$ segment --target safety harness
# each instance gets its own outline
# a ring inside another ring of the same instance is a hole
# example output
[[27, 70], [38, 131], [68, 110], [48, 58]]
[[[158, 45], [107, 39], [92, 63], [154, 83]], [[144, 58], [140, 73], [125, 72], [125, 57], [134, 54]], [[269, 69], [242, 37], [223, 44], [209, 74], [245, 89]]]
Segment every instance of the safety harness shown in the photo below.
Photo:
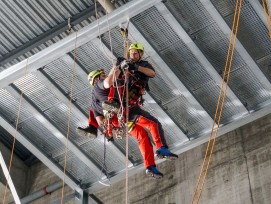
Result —
[[[116, 112], [109, 110], [104, 110], [104, 117], [105, 115], [104, 124], [104, 133], [109, 141], [110, 140], [113, 139], [113, 130], [115, 131], [115, 135], [117, 139], [122, 139], [125, 135], [126, 132], [125, 127], [126, 120], [125, 114], [126, 116], [126, 111], [123, 105], [126, 104], [125, 97], [123, 97], [125, 91], [125, 87], [123, 86], [124, 80], [124, 74], [117, 82], [117, 86], [111, 86], [110, 91], [108, 98], [108, 102], [114, 104], [112, 103], [117, 103], [121, 106], [118, 112]], [[145, 93], [145, 88], [143, 83], [136, 77], [131, 73], [129, 73], [129, 77], [128, 104], [128, 108], [131, 109], [132, 107], [144, 105], [143, 104], [144, 101], [143, 96]], [[132, 131], [136, 121], [131, 121], [133, 122], [128, 122], [128, 132]]]

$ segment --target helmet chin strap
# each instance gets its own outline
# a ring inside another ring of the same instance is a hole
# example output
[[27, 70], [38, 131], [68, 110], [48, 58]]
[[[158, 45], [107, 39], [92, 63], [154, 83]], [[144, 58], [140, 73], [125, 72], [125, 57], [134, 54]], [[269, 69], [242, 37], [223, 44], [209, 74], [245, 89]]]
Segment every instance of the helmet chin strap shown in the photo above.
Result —
[[139, 60], [137, 61], [140, 61], [142, 56], [141, 55], [138, 49], [137, 51], [139, 56]]

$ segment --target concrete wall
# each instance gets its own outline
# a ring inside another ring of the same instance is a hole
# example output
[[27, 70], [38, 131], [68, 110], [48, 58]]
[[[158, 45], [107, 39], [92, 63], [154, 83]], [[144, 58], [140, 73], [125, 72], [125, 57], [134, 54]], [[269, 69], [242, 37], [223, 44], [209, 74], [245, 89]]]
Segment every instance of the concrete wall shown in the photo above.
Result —
[[[18, 196], [21, 197], [25, 196], [28, 192], [29, 189], [26, 187], [29, 186], [28, 180], [29, 181], [28, 177], [28, 173], [29, 167], [24, 164], [23, 161], [14, 154], [13, 157], [10, 175], [11, 175], [12, 180], [17, 192]], [[7, 168], [9, 168], [9, 164], [10, 160], [11, 152], [6, 146], [1, 143], [0, 144], [0, 149], [6, 163]], [[4, 175], [1, 166], [0, 169], [0, 180], [1, 184], [0, 191], [1, 193], [0, 198], [3, 198], [6, 184], [6, 179]], [[13, 198], [9, 190], [6, 194], [6, 203], [13, 201]], [[1, 203], [3, 201], [1, 200], [0, 200]]]
[[[226, 134], [218, 138], [216, 144], [211, 165], [208, 173], [200, 203], [205, 204], [271, 204], [271, 115], [267, 116]], [[158, 169], [165, 174], [163, 180], [157, 180], [147, 177], [144, 171], [129, 178], [129, 203], [140, 204], [187, 204], [191, 202], [198, 177], [204, 156], [207, 144], [203, 144], [180, 155], [178, 161], [167, 161], [158, 165]], [[125, 180], [102, 190], [93, 193], [96, 197], [104, 203], [120, 204], [125, 203]]]
[[[42, 163], [40, 162], [29, 167], [24, 164], [16, 155], [14, 155], [12, 164], [11, 173], [11, 177], [19, 197], [21, 199], [36, 192], [42, 190], [46, 186], [55, 183], [61, 179], [57, 176], [48, 168]], [[34, 204], [61, 203], [62, 192], [62, 188], [57, 190], [50, 194], [44, 196], [30, 203]], [[4, 195], [5, 190], [6, 180], [1, 167], [0, 167], [0, 203], [2, 203], [5, 196], [5, 203], [7, 204], [13, 202], [14, 200], [10, 190], [7, 189], [6, 195]], [[68, 201], [63, 203], [70, 204], [74, 204], [74, 195], [72, 199], [74, 191], [67, 186], [65, 186], [64, 191], [64, 196], [63, 201], [66, 195]], [[6, 162], [6, 165], [9, 166], [9, 162], [11, 153], [12, 152], [1, 143], [0, 142], [0, 149]]]

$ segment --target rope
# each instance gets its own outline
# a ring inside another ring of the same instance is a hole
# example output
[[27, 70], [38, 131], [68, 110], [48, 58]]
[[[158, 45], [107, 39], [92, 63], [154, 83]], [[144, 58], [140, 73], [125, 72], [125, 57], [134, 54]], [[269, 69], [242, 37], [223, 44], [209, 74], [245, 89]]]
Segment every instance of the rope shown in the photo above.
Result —
[[[103, 165], [101, 169], [101, 172], [99, 178], [100, 176], [99, 183], [106, 186], [110, 186], [111, 184], [109, 176], [107, 171], [106, 162], [106, 137], [104, 137], [104, 150], [103, 161]], [[108, 178], [109, 184], [103, 183], [105, 182], [100, 181], [102, 174], [102, 173], [104, 169], [107, 180]]]
[[[108, 18], [108, 13], [107, 9], [105, 9], [106, 13], [107, 27], [109, 36], [109, 40], [111, 55], [111, 59], [112, 65], [113, 67], [114, 63], [113, 58], [114, 60], [113, 53], [112, 40], [111, 31]], [[100, 37], [100, 44], [102, 42]], [[105, 4], [105, 0], [104, 0], [104, 4]]]
[[[108, 55], [104, 48], [104, 44], [102, 42], [102, 38], [100, 32], [99, 16], [98, 13], [97, 8], [97, 4], [96, 0], [94, 0], [95, 12], [97, 23], [98, 34], [100, 42], [103, 52], [103, 54], [107, 56], [110, 60], [111, 59], [112, 66], [114, 66], [114, 61], [112, 43], [111, 31], [108, 18], [108, 12], [106, 8], [105, 10], [106, 14], [107, 26], [109, 37], [109, 42], [110, 46], [111, 56], [108, 56]], [[101, 175], [99, 177], [100, 179], [103, 171], [104, 169], [105, 171], [105, 173], [109, 181], [109, 185], [106, 184], [101, 181], [98, 182], [106, 186], [110, 186], [111, 185], [108, 173], [107, 171], [105, 162], [106, 156], [105, 157], [106, 151], [105, 142], [104, 140], [104, 157], [103, 166], [101, 170]], [[114, 71], [113, 80], [116, 81], [116, 78], [115, 73]], [[105, 4], [105, 0], [104, 1], [104, 6]], [[104, 139], [105, 140], [105, 136]]]
[[128, 126], [129, 114], [129, 104], [128, 99], [129, 95], [128, 84], [129, 83], [128, 80], [128, 76], [125, 76], [126, 86], [126, 180], [125, 184], [126, 188], [125, 187], [126, 191], [126, 204], [128, 204], [128, 172], [129, 154], [128, 150], [129, 150], [128, 146], [129, 142]]
[[[125, 82], [124, 87], [126, 87], [126, 204], [128, 204], [128, 165], [129, 161], [128, 156], [128, 119], [129, 115], [128, 106], [128, 81], [127, 77], [128, 77], [124, 72], [125, 76]], [[108, 28], [110, 45], [111, 53], [112, 54], [111, 57], [107, 55], [107, 54], [104, 49], [104, 45], [103, 45], [100, 33], [99, 19], [97, 9], [97, 4], [96, 0], [94, 0], [95, 10], [98, 28], [98, 33], [101, 45], [105, 55], [112, 60], [112, 64], [114, 67], [113, 58], [112, 41], [110, 29], [108, 19], [108, 13], [106, 8], [106, 15]], [[126, 37], [124, 43], [124, 49], [125, 47], [124, 53], [124, 57], [128, 58], [127, 57], [128, 49], [127, 50], [128, 42], [128, 31], [127, 29]], [[121, 101], [120, 101], [122, 113], [123, 115], [123, 106], [122, 104], [123, 98], [121, 98], [119, 89], [116, 78], [117, 77], [113, 76], [116, 83], [117, 92]]]
[[[97, 8], [97, 4], [96, 0], [94, 0], [95, 12], [97, 23], [98, 34], [101, 46], [105, 55], [110, 59], [112, 60], [112, 66], [114, 63], [113, 64], [114, 57], [112, 56], [113, 54], [110, 56], [108, 56], [108, 55], [104, 48], [104, 44], [102, 42], [102, 38], [100, 32], [99, 16], [98, 13]], [[106, 15], [108, 28], [109, 29], [108, 14], [106, 10]], [[109, 34], [109, 36], [110, 44], [111, 44], [111, 36], [110, 29], [109, 31], [108, 29]], [[112, 45], [109, 46], [111, 47], [111, 53], [113, 53], [112, 50]]]
[[[214, 149], [215, 144], [221, 117], [222, 115], [228, 85], [232, 63], [236, 43], [236, 39], [238, 31], [240, 15], [242, 4], [242, 0], [240, 0], [240, 4], [239, 5], [239, 0], [237, 0], [234, 14], [234, 18], [232, 28], [228, 50], [223, 76], [220, 92], [217, 103], [213, 124], [208, 143], [203, 162], [198, 180], [195, 189], [193, 198], [191, 204], [193, 204], [195, 198], [197, 194], [198, 188], [202, 175], [206, 161], [209, 150], [209, 148], [213, 134], [216, 121], [217, 119], [217, 126], [212, 144], [211, 150], [210, 150], [208, 162], [205, 171], [204, 178], [203, 178], [200, 190], [197, 201], [198, 204], [202, 194], [203, 188], [206, 178], [210, 163], [212, 158], [212, 154]], [[221, 95], [222, 97], [222, 92], [224, 93], [222, 98], [222, 102], [220, 107]], [[218, 109], [220, 109], [218, 119], [217, 118]], [[234, 35], [234, 42], [232, 45], [232, 39]], [[224, 84], [226, 79], [226, 86], [224, 89]], [[228, 64], [228, 60], [229, 62], [229, 67]], [[237, 14], [237, 18], [236, 20], [236, 16]], [[234, 34], [235, 31], [235, 36]]]
[[[129, 74], [127, 69], [124, 73], [125, 77], [125, 81], [126, 103], [126, 126], [125, 124], [126, 130], [126, 162], [125, 160], [126, 168], [126, 174], [125, 191], [126, 189], [125, 196], [126, 204], [128, 204], [128, 198], [129, 200], [128, 193], [128, 185], [129, 181], [128, 179], [129, 175], [128, 173], [129, 155], [129, 135], [128, 131], [129, 127], [128, 128], [129, 114]], [[124, 58], [128, 59], [128, 47], [129, 43], [128, 34], [128, 30], [129, 20], [126, 28], [121, 27], [121, 33], [124, 39]], [[124, 97], [124, 94], [123, 95]], [[122, 105], [122, 102], [121, 103]]]
[[62, 190], [61, 204], [63, 203], [64, 199], [64, 192], [65, 180], [66, 172], [68, 149], [68, 144], [70, 132], [70, 121], [72, 109], [72, 99], [73, 95], [74, 79], [75, 71], [76, 57], [77, 39], [77, 31], [76, 34], [74, 46], [74, 61], [72, 69], [72, 75], [70, 91], [70, 101], [69, 105], [68, 120], [68, 125], [67, 129], [66, 142], [65, 155], [63, 175]]
[[269, 0], [262, 0], [262, 4], [263, 4], [264, 11], [266, 18], [267, 27], [269, 32], [269, 36], [271, 39], [271, 31], [270, 27], [271, 23], [270, 12], [268, 1]]
[[[22, 104], [22, 101], [24, 92], [26, 77], [28, 69], [28, 59], [27, 57], [25, 71], [24, 75], [23, 84], [22, 90], [20, 95], [18, 111], [16, 121], [15, 132], [13, 136], [13, 141], [11, 153], [9, 164], [9, 169], [8, 167], [9, 172], [9, 176], [10, 178], [10, 175], [12, 164], [14, 152], [16, 140], [16, 137], [18, 130], [19, 121]], [[7, 179], [4, 193], [3, 202], [1, 203], [5, 204], [6, 195], [7, 191], [7, 187], [9, 178], [8, 177]]]

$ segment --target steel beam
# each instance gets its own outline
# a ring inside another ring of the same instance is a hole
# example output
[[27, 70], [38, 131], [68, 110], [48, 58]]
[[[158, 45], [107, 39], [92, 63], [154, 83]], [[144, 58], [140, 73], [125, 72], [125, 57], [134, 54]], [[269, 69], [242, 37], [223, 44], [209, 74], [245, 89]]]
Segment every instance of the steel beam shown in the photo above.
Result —
[[[24, 101], [24, 105], [27, 109], [28, 111], [32, 113], [35, 118], [43, 124], [45, 128], [46, 128], [57, 138], [66, 146], [67, 141], [66, 136], [61, 133], [52, 123], [48, 117], [38, 110], [38, 108], [24, 95], [23, 97]], [[83, 151], [73, 142], [69, 140], [68, 141], [68, 146], [70, 151], [71, 151], [97, 175], [100, 175], [100, 167], [93, 163]], [[6, 88], [6, 89], [14, 98], [19, 99], [21, 95], [20, 96], [21, 93], [19, 89], [14, 86], [16, 85], [11, 85]]]
[[[59, 168], [59, 166], [53, 161], [46, 156], [39, 148], [34, 145], [28, 140], [27, 141], [26, 137], [19, 132], [17, 132], [16, 135], [16, 139], [23, 145], [33, 154], [42, 162], [53, 172], [60, 178], [62, 179], [63, 177], [63, 170]], [[76, 179], [66, 174], [65, 181], [69, 187], [78, 191], [80, 192], [83, 190], [79, 187], [79, 183], [76, 182]], [[14, 136], [15, 128], [8, 123], [1, 115], [0, 117], [0, 123], [3, 128], [11, 135]]]
[[[62, 40], [56, 43], [32, 56], [28, 58], [28, 64], [27, 59], [5, 70], [0, 73], [0, 88], [5, 87], [16, 80], [24, 76], [24, 69], [27, 65], [29, 73], [30, 73], [61, 57], [64, 53], [68, 53], [74, 49], [74, 42], [76, 38], [76, 33], [73, 33]], [[160, 2], [161, 0], [139, 0], [135, 1], [132, 1], [126, 4], [115, 10], [106, 16], [99, 19], [99, 26], [96, 21], [90, 24], [77, 32], [77, 45], [78, 47], [88, 42], [94, 38], [98, 36], [98, 27], [100, 32], [101, 33], [105, 33], [108, 29], [108, 24], [112, 27], [116, 26], [120, 23], [138, 14], [154, 5], [156, 3]]]
[[[267, 91], [271, 92], [271, 84], [255, 62], [251, 57], [243, 46], [237, 38], [235, 49], [250, 68], [250, 69], [255, 75], [259, 80], [260, 82]], [[224, 20], [223, 18], [216, 9], [213, 5], [210, 0], [200, 0], [200, 1], [204, 7], [209, 13], [210, 15], [225, 35], [228, 39], [230, 39], [231, 33], [231, 29]]]
[[[200, 63], [201, 63], [219, 87], [221, 86], [222, 79], [215, 69], [201, 51], [186, 32], [167, 8], [163, 3], [160, 3], [156, 5], [156, 7], [165, 20], [166, 20], [175, 32], [182, 40], [187, 46]], [[227, 92], [227, 96], [231, 101], [239, 110], [241, 112], [244, 114], [247, 114], [247, 110], [238, 98], [228, 86]]]

